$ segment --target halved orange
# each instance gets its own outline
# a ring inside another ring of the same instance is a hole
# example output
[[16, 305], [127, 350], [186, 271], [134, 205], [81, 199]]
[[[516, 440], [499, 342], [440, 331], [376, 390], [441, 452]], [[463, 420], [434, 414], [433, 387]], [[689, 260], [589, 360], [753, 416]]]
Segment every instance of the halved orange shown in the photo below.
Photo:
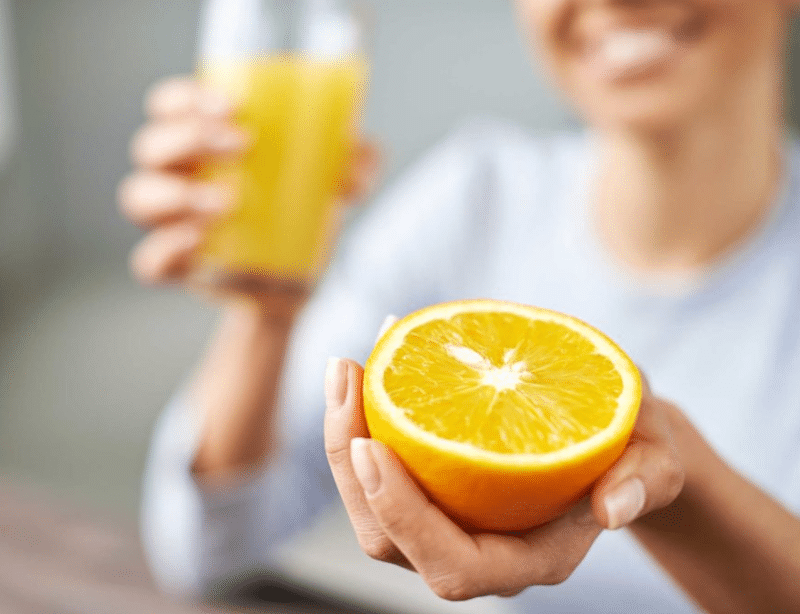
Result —
[[464, 527], [497, 531], [520, 530], [540, 525], [561, 515], [586, 494], [591, 486], [620, 456], [630, 436], [641, 400], [641, 379], [637, 368], [621, 349], [600, 331], [573, 317], [540, 308], [493, 300], [468, 300], [429, 306], [396, 322], [379, 340], [366, 364], [363, 391], [365, 414], [371, 436], [392, 448], [415, 479], [436, 504]]

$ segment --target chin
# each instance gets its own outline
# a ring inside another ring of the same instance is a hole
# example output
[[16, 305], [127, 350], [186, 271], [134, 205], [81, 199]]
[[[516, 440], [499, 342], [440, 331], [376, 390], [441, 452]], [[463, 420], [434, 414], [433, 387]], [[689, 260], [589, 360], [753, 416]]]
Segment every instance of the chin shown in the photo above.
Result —
[[639, 99], [612, 100], [599, 102], [595, 100], [589, 108], [584, 107], [583, 116], [588, 125], [595, 129], [634, 132], [672, 132], [692, 123], [697, 119], [698, 113], [694, 105], [688, 104], [686, 100], [672, 100], [659, 97], [643, 97]]
[[718, 96], [696, 79], [679, 80], [654, 78], [651, 82], [638, 83], [619, 86], [587, 88], [572, 97], [585, 121], [593, 128], [629, 131], [675, 131], [704, 119], [718, 107]]

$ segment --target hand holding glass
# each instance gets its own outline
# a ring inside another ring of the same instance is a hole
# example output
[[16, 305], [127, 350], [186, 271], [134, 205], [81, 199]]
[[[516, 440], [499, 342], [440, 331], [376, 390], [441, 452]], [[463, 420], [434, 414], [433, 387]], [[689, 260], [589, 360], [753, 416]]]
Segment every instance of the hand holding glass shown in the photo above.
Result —
[[[236, 122], [254, 138], [253, 147], [240, 160], [210, 163], [202, 171], [207, 178], [230, 186], [237, 195], [237, 205], [233, 212], [213, 226], [201, 251], [201, 266], [215, 275], [263, 275], [282, 281], [305, 284], [314, 277], [322, 261], [336, 194], [340, 191], [354, 143], [356, 117], [362, 102], [367, 78], [367, 63], [358, 49], [358, 30], [351, 16], [328, 0], [300, 2], [289, 0], [236, 0], [233, 12], [230, 0], [208, 3], [205, 46], [217, 50], [201, 52], [199, 70], [202, 81], [232, 97], [238, 109]], [[232, 24], [238, 17], [243, 23]], [[281, 30], [284, 38], [276, 40]]]

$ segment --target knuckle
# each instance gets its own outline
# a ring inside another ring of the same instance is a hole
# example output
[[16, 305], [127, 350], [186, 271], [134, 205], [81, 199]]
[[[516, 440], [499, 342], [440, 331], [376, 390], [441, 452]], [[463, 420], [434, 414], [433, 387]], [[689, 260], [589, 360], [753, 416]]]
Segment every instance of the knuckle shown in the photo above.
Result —
[[448, 601], [464, 601], [479, 596], [475, 589], [474, 585], [465, 573], [460, 571], [427, 578], [426, 582], [433, 592], [439, 597]]
[[671, 499], [675, 498], [683, 488], [685, 479], [685, 473], [682, 464], [675, 454], [672, 453], [665, 457], [663, 468], [668, 479], [668, 491]]
[[154, 285], [158, 283], [159, 279], [158, 268], [154, 265], [153, 260], [150, 256], [146, 244], [139, 244], [131, 253], [129, 259], [129, 267], [132, 274], [137, 281], [144, 285]]
[[523, 588], [517, 588], [513, 589], [507, 590], [497, 593], [496, 596], [503, 598], [511, 598], [515, 597], [521, 593], [526, 589]]
[[154, 83], [147, 91], [145, 97], [145, 112], [152, 117], [158, 115], [166, 100], [178, 94], [188, 91], [191, 86], [192, 81], [185, 77], [178, 77], [175, 76], [162, 79]]
[[363, 552], [372, 559], [383, 562], [390, 562], [397, 559], [398, 552], [396, 546], [383, 534], [373, 532], [365, 534], [358, 534], [358, 541]]
[[147, 89], [144, 98], [144, 110], [146, 115], [152, 117], [157, 113], [157, 110], [164, 91], [174, 79], [172, 78], [166, 78], [155, 82]]
[[544, 580], [543, 584], [550, 586], [556, 586], [562, 584], [567, 581], [572, 574], [572, 570], [562, 569], [554, 569], [549, 571]]
[[132, 218], [134, 214], [135, 204], [135, 199], [137, 180], [135, 176], [129, 175], [122, 180], [118, 186], [116, 194], [116, 200], [119, 211], [128, 218]]
[[676, 480], [683, 472], [682, 466], [676, 454], [674, 454], [672, 450], [666, 448], [659, 451], [656, 469], [660, 475], [665, 476], [670, 483]]
[[185, 127], [186, 143], [193, 150], [201, 149], [205, 145], [205, 141], [208, 133], [208, 126], [198, 118], [193, 118], [188, 120]]
[[555, 586], [563, 583], [572, 575], [572, 568], [565, 566], [564, 562], [560, 556], [553, 552], [542, 559], [538, 572], [538, 579], [537, 584], [549, 586]]
[[191, 258], [199, 242], [202, 238], [202, 234], [197, 228], [190, 224], [155, 229], [140, 242], [131, 255], [130, 264], [132, 272], [137, 280], [145, 284], [160, 284], [181, 281], [191, 268]]
[[388, 500], [379, 511], [381, 523], [390, 534], [402, 534], [406, 532], [408, 528], [407, 516], [396, 508], [398, 507], [392, 502]]
[[170, 178], [165, 184], [166, 197], [171, 200], [171, 204], [175, 205], [175, 209], [181, 210], [190, 208], [193, 203], [197, 200], [196, 189], [189, 181], [182, 180], [175, 178]]
[[350, 452], [351, 440], [352, 435], [344, 431], [342, 425], [327, 412], [324, 418], [324, 448], [329, 464], [333, 467], [337, 467], [347, 465], [351, 462]]
[[420, 519], [424, 518], [427, 514], [429, 507], [433, 507], [431, 503], [427, 502], [420, 504], [420, 508], [409, 513], [408, 508], [398, 505], [394, 502], [390, 501], [386, 501], [380, 512], [381, 516], [381, 522], [389, 534], [420, 534], [420, 528], [424, 526], [424, 522]]
[[132, 253], [130, 264], [131, 271], [138, 282], [144, 285], [159, 285], [173, 281], [179, 276], [178, 265], [182, 252], [169, 246], [160, 241], [156, 241], [145, 239]]
[[342, 465], [350, 462], [350, 455], [349, 440], [343, 443], [339, 438], [333, 435], [326, 434], [325, 439], [325, 451], [330, 465], [334, 467]]

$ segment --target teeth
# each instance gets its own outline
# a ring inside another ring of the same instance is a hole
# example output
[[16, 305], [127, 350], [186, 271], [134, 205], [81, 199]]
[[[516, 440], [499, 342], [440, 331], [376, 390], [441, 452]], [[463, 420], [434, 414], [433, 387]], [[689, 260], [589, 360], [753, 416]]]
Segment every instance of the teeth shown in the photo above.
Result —
[[650, 30], [635, 31], [631, 30], [615, 31], [605, 36], [600, 45], [600, 52], [606, 62], [620, 67], [644, 64], [655, 60], [667, 54], [671, 49], [673, 42], [671, 38], [666, 32]]

